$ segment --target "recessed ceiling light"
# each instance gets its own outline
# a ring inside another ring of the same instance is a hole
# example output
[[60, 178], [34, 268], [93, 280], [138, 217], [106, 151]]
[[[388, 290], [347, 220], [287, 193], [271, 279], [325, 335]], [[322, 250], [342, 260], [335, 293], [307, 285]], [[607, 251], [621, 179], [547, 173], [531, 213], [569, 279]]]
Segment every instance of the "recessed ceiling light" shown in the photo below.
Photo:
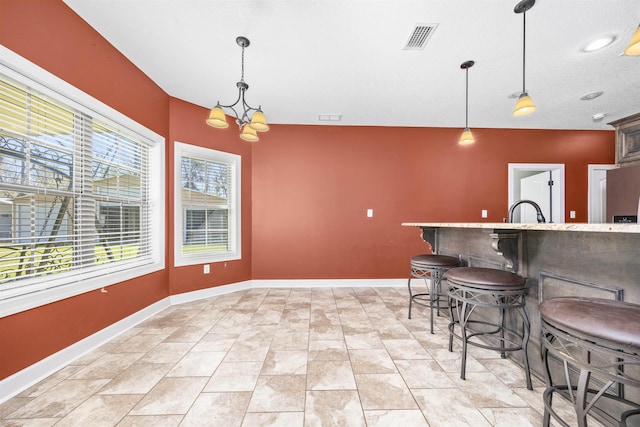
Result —
[[587, 52], [592, 52], [604, 48], [612, 43], [616, 40], [616, 36], [612, 35], [608, 35], [593, 40], [587, 43], [582, 49], [582, 51]]
[[601, 96], [605, 92], [601, 91], [596, 91], [594, 92], [588, 93], [582, 96], [580, 99], [581, 100], [589, 101]]
[[604, 113], [597, 113], [592, 115], [592, 120], [595, 122], [601, 121], [607, 115]]

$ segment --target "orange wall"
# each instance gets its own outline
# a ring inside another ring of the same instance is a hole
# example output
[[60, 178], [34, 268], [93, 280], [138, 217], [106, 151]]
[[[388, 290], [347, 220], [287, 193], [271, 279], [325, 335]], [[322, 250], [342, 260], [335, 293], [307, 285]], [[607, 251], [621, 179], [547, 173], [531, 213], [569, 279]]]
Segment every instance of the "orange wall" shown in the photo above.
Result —
[[[63, 3], [57, 0], [0, 0], [0, 43], [78, 88], [88, 93], [161, 135], [167, 135], [169, 123], [169, 97], [152, 81], [133, 65]], [[168, 296], [169, 291], [167, 270], [108, 287], [107, 294], [97, 290], [0, 319], [0, 380], [104, 328]]]
[[[578, 211], [577, 221], [586, 221], [587, 163], [613, 163], [613, 132], [531, 131], [473, 129], [478, 143], [462, 150], [455, 144], [461, 129], [376, 128], [358, 127], [274, 126], [253, 146], [240, 140], [232, 126], [223, 132], [204, 125], [207, 110], [170, 97], [59, 0], [0, 0], [0, 43], [154, 131], [167, 137], [167, 270], [108, 287], [108, 293], [92, 292], [0, 319], [0, 380], [167, 296], [248, 279], [313, 278], [404, 278], [408, 256], [424, 250], [417, 230], [399, 227], [402, 221], [477, 221], [481, 209], [489, 209], [489, 221], [500, 221], [506, 214], [507, 162], [566, 163], [567, 193], [566, 208]], [[241, 154], [243, 165], [243, 260], [213, 265], [211, 275], [202, 275], [202, 266], [172, 268], [173, 206], [172, 202], [173, 140]], [[374, 218], [365, 218], [366, 208], [374, 208]]]
[[[0, 380], [170, 295], [251, 279], [251, 145], [241, 140], [233, 130], [219, 131], [206, 125], [207, 110], [169, 96], [64, 4], [58, 0], [0, 0], [0, 43], [10, 49], [166, 138], [166, 193], [167, 223], [165, 247], [167, 268], [163, 271], [108, 287], [108, 293], [94, 291], [0, 319]], [[201, 265], [173, 268], [173, 179], [173, 140], [203, 146], [242, 155], [242, 260], [212, 265], [211, 274], [203, 275]]]
[[[456, 144], [462, 129], [424, 128], [296, 126], [273, 126], [266, 141], [257, 142], [253, 152], [253, 279], [314, 278], [395, 278], [407, 276], [407, 258], [426, 249], [417, 229], [399, 226], [403, 222], [451, 221], [482, 222], [501, 222], [508, 214], [508, 163], [564, 163], [566, 176], [566, 210], [576, 210], [576, 222], [587, 222], [587, 164], [614, 163], [614, 131], [562, 131], [495, 129], [473, 129], [476, 144], [464, 147]], [[368, 207], [374, 210], [373, 218], [365, 217]], [[488, 209], [488, 219], [481, 219], [482, 209]]]
[[[240, 139], [237, 126], [231, 122], [229, 128], [223, 130], [210, 127], [205, 122], [209, 111], [201, 107], [173, 98], [170, 103], [170, 141], [167, 147], [168, 167], [167, 176], [174, 176], [174, 141], [211, 148], [235, 154], [241, 155], [242, 181], [241, 195], [242, 226], [241, 230], [242, 246], [242, 260], [211, 264], [211, 273], [204, 275], [202, 265], [183, 266], [170, 269], [170, 294], [178, 294], [251, 279], [251, 224], [252, 220], [251, 207], [252, 165], [251, 144]], [[169, 265], [173, 265], [173, 227], [174, 209], [173, 198], [170, 196], [167, 225], [169, 260]], [[173, 194], [174, 182], [169, 180], [169, 194]]]
[[34, 63], [159, 134], [168, 135], [168, 95], [60, 0], [0, 0], [0, 43]]

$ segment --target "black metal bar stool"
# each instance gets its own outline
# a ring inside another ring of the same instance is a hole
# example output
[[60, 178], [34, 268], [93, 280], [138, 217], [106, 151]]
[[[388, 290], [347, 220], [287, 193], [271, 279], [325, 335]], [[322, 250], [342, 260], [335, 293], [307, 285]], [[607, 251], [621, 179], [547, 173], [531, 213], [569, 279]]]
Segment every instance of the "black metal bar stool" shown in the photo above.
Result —
[[[411, 319], [412, 305], [414, 303], [424, 306], [429, 306], [430, 310], [430, 321], [431, 333], [434, 333], [433, 324], [433, 311], [435, 306], [437, 310], [437, 314], [440, 315], [441, 292], [441, 281], [444, 273], [448, 270], [459, 265], [459, 259], [451, 256], [431, 254], [424, 254], [410, 257], [411, 271], [408, 281], [409, 301], [408, 318]], [[428, 293], [412, 293], [411, 282], [412, 278], [420, 278], [425, 280], [426, 284], [428, 279]]]
[[[541, 352], [547, 387], [543, 395], [545, 409], [543, 425], [549, 426], [551, 416], [564, 426], [569, 426], [552, 408], [552, 399], [555, 392], [569, 399], [576, 411], [577, 422], [580, 427], [587, 427], [587, 417], [590, 413], [606, 424], [626, 427], [629, 417], [640, 414], [639, 389], [632, 389], [636, 397], [625, 396], [625, 385], [640, 389], [640, 305], [605, 299], [577, 297], [557, 297], [542, 302], [539, 306], [541, 321]], [[550, 358], [554, 358], [562, 363], [564, 370], [564, 383], [553, 384], [549, 362]], [[635, 420], [640, 425], [640, 415]]]
[[[453, 351], [453, 337], [459, 338], [462, 342], [461, 378], [465, 379], [467, 348], [469, 344], [482, 348], [499, 351], [502, 358], [506, 358], [506, 353], [522, 350], [527, 388], [532, 391], [532, 387], [527, 350], [530, 333], [530, 324], [525, 305], [525, 296], [527, 291], [525, 278], [511, 272], [489, 268], [462, 267], [449, 270], [446, 275], [449, 286], [449, 307], [450, 313], [449, 336], [449, 351]], [[518, 325], [518, 317], [507, 318], [507, 312], [517, 313], [522, 322], [522, 326]], [[493, 316], [491, 310], [497, 310], [497, 316]], [[456, 326], [460, 327], [460, 334], [456, 334]]]

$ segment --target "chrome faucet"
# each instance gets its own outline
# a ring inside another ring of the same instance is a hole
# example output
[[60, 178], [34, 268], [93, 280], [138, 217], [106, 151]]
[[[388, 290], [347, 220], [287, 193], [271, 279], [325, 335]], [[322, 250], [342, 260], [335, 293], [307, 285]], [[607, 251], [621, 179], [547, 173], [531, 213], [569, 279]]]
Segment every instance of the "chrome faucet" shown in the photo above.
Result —
[[538, 204], [530, 200], [521, 200], [514, 203], [509, 209], [509, 223], [513, 223], [513, 216], [515, 208], [521, 204], [526, 203], [531, 205], [535, 208], [537, 216], [537, 223], [545, 223], [546, 221], [541, 209]]

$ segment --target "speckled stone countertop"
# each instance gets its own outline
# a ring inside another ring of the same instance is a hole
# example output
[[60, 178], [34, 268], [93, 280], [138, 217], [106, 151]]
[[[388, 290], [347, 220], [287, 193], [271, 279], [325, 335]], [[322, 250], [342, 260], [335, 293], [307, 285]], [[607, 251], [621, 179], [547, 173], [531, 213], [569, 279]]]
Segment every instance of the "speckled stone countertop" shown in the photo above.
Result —
[[479, 223], [455, 222], [408, 222], [400, 224], [403, 226], [424, 227], [445, 228], [472, 228], [485, 229], [518, 230], [547, 231], [563, 231], [586, 232], [602, 232], [625, 233], [640, 233], [640, 224], [619, 224], [607, 223], [601, 224], [579, 223], [495, 223], [483, 222]]

